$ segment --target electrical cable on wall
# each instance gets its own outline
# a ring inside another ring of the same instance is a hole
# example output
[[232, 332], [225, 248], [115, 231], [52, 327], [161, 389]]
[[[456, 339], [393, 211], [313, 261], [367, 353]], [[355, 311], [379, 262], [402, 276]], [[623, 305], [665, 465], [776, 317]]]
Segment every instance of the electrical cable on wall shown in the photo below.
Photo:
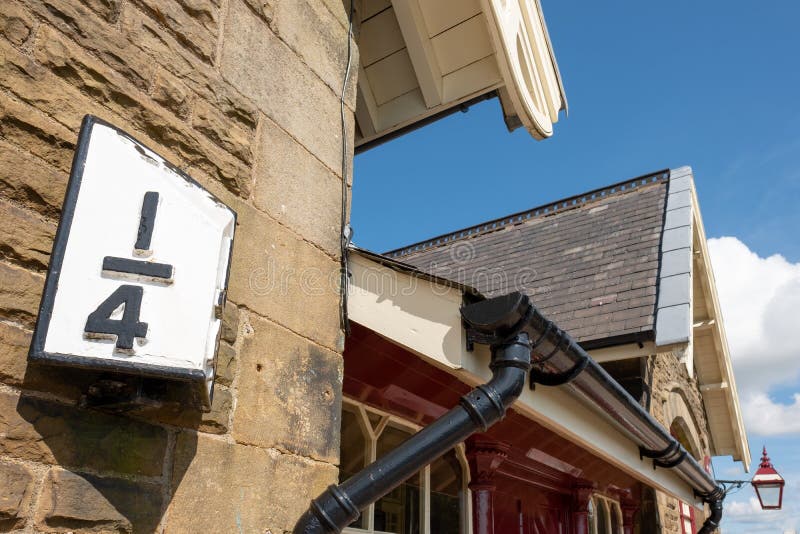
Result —
[[348, 247], [352, 238], [353, 231], [348, 222], [348, 193], [347, 189], [348, 169], [347, 165], [348, 157], [345, 97], [348, 85], [351, 69], [353, 28], [354, 0], [350, 0], [347, 45], [347, 63], [344, 76], [340, 99], [341, 134], [342, 138], [341, 171], [342, 177], [341, 202], [340, 247], [340, 326], [348, 337], [350, 333], [350, 328], [347, 309], [349, 276], [348, 255]]

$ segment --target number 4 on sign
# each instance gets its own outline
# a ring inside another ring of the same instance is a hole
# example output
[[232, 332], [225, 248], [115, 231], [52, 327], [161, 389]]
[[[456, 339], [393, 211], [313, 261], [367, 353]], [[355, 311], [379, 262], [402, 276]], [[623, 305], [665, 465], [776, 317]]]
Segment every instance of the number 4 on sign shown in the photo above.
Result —
[[[122, 285], [116, 290], [89, 315], [85, 327], [86, 334], [93, 337], [104, 338], [116, 336], [116, 348], [124, 350], [132, 350], [134, 338], [146, 338], [148, 324], [139, 320], [143, 291], [142, 286]], [[123, 306], [122, 319], [111, 319], [112, 314]]]

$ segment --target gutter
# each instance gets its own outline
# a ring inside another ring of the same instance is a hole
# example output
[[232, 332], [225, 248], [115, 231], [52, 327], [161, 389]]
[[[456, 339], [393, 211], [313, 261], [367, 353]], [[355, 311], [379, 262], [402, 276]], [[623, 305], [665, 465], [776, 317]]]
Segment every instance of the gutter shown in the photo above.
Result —
[[[724, 491], [716, 482], [664, 427], [659, 423], [637, 402], [565, 332], [543, 316], [529, 301], [528, 297], [518, 292], [477, 303], [467, 308], [490, 304], [498, 310], [505, 310], [505, 324], [512, 324], [527, 317], [526, 324], [520, 331], [528, 334], [533, 341], [532, 369], [530, 375], [530, 387], [535, 388], [537, 383], [544, 386], [564, 386], [574, 396], [582, 401], [638, 445], [641, 457], [652, 459], [654, 468], [673, 469], [710, 508], [711, 513], [697, 533], [709, 534], [717, 528], [721, 519]], [[468, 340], [475, 342], [483, 342], [482, 333], [468, 330]]]
[[485, 431], [504, 416], [506, 410], [521, 394], [526, 374], [530, 373], [530, 386], [537, 384], [549, 386], [563, 385], [638, 445], [642, 457], [652, 458], [654, 467], [673, 469], [710, 506], [711, 513], [697, 534], [710, 534], [718, 527], [721, 517], [724, 492], [694, 458], [566, 333], [544, 317], [530, 302], [526, 295], [516, 292], [464, 306], [461, 311], [467, 332], [468, 346], [474, 342], [492, 346], [492, 379], [464, 396], [457, 406], [397, 447], [338, 486], [333, 485], [315, 499], [294, 527], [293, 534], [338, 533], [359, 517], [360, 511], [391, 491], [419, 470], [477, 431]]

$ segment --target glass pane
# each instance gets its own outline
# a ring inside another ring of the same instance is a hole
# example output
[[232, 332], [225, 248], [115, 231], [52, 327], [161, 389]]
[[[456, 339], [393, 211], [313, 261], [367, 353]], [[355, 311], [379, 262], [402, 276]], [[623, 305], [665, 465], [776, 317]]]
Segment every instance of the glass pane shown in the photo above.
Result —
[[610, 505], [611, 519], [611, 533], [618, 534], [622, 532], [622, 522], [620, 517], [620, 513], [617, 506], [612, 504]]
[[[339, 482], [342, 482], [365, 467], [367, 458], [366, 454], [367, 446], [367, 442], [359, 422], [360, 416], [348, 411], [343, 411], [342, 416], [340, 461]], [[362, 516], [350, 525], [351, 527], [365, 528], [366, 522], [362, 510]]]
[[[420, 491], [419, 474], [415, 475], [375, 503], [375, 510], [374, 523], [375, 531], [399, 534], [420, 534]], [[398, 446], [411, 435], [410, 433], [387, 425], [379, 438], [377, 445], [377, 458], [381, 457]]]
[[611, 534], [608, 529], [608, 513], [606, 503], [602, 500], [598, 500], [596, 508], [597, 512], [597, 534]]
[[683, 518], [683, 532], [689, 534], [694, 534], [694, 531], [691, 519], [689, 518]]
[[430, 518], [431, 532], [439, 534], [459, 534], [463, 493], [463, 486], [462, 469], [454, 451], [451, 450], [442, 457], [432, 463], [430, 478], [431, 487], [430, 510]]
[[779, 503], [780, 495], [780, 486], [770, 486], [760, 485], [757, 490], [762, 502], [764, 506], [771, 507], [777, 507]]
[[382, 418], [383, 417], [373, 412], [367, 411], [367, 417], [369, 421], [373, 431], [375, 431], [377, 428]]

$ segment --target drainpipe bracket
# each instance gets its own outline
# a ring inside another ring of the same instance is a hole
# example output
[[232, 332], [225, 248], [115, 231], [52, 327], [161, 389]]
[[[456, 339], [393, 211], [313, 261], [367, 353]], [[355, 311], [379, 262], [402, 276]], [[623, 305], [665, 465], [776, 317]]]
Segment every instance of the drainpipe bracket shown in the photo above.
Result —
[[660, 458], [664, 458], [672, 455], [677, 451], [679, 447], [679, 443], [676, 441], [672, 441], [665, 449], [658, 451], [650, 449], [643, 447], [639, 447], [640, 459], [641, 460], [646, 457], [655, 459]]
[[653, 463], [654, 469], [657, 467], [667, 468], [671, 468], [675, 467], [683, 461], [684, 461], [687, 455], [687, 451], [683, 450], [679, 456], [671, 460], [653, 459]]
[[548, 373], [534, 367], [530, 372], [530, 389], [534, 390], [536, 383], [548, 386], [557, 386], [569, 383], [577, 377], [589, 364], [589, 357], [582, 357], [571, 369], [558, 373]]

